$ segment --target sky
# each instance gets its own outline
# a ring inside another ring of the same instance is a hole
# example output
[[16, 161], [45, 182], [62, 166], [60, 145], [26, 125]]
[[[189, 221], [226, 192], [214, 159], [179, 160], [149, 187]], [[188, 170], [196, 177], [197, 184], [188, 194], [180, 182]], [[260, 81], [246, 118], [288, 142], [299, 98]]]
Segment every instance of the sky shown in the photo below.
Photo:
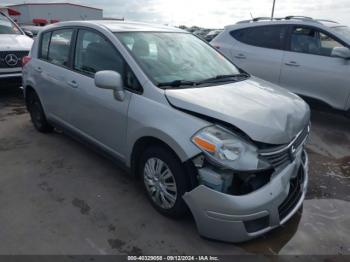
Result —
[[[272, 4], [273, 0], [71, 0], [68, 2], [78, 4], [87, 5], [104, 9], [104, 17], [124, 18], [128, 20], [132, 20], [173, 25], [185, 25], [190, 26], [194, 25], [211, 28], [222, 28], [226, 25], [233, 24], [241, 20], [248, 19], [252, 16], [254, 17], [267, 16], [271, 15]], [[284, 17], [288, 15], [301, 15], [314, 17], [314, 18], [335, 20], [343, 24], [350, 25], [350, 0], [276, 0], [275, 17]], [[69, 1], [49, 0], [0, 0], [0, 5], [15, 4], [26, 2], [29, 3], [66, 2]]]

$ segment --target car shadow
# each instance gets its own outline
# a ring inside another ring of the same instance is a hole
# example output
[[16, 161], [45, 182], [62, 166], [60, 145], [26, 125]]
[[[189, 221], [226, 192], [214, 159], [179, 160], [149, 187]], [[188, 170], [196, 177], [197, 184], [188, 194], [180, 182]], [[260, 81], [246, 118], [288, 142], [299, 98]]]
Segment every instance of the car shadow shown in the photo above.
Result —
[[293, 238], [297, 231], [301, 220], [303, 211], [303, 207], [301, 207], [297, 213], [285, 224], [280, 227], [273, 230], [262, 236], [250, 241], [239, 244], [237, 246], [247, 251], [252, 253], [273, 255], [278, 254], [287, 243]]
[[312, 118], [317, 118], [314, 120], [319, 120], [321, 114], [327, 114], [335, 116], [338, 118], [341, 118], [346, 121], [346, 120], [350, 121], [350, 118], [345, 115], [346, 112], [344, 111], [335, 109], [331, 107], [327, 104], [318, 100], [306, 97], [301, 97], [303, 98], [305, 102], [307, 102], [310, 107], [311, 111], [311, 114]]
[[15, 100], [19, 101], [23, 100], [23, 90], [18, 87], [0, 86], [0, 103], [8, 103]]

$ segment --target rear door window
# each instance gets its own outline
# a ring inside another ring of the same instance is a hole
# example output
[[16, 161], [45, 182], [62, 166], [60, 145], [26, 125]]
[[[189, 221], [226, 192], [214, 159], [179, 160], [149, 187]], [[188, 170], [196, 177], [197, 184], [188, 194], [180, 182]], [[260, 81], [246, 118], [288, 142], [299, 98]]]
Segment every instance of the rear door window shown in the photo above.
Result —
[[52, 34], [48, 52], [48, 56], [47, 60], [52, 63], [55, 64], [62, 66], [68, 67], [70, 50], [73, 35], [74, 31], [73, 29], [61, 29], [63, 30], [58, 30], [53, 32]]
[[287, 34], [288, 28], [287, 26], [283, 26], [277, 25], [279, 26], [260, 26], [247, 28], [236, 30], [231, 32], [231, 36], [237, 40], [243, 43], [254, 46], [266, 48], [283, 50], [285, 47], [285, 42]]

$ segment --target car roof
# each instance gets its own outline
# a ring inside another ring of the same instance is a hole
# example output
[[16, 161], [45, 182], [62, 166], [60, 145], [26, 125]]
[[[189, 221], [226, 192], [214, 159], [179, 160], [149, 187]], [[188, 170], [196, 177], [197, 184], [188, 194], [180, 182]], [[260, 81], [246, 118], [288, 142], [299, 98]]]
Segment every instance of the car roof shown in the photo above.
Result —
[[348, 44], [348, 40], [343, 37], [340, 33], [334, 30], [334, 28], [341, 27], [348, 27], [345, 25], [343, 25], [334, 21], [328, 20], [318, 20], [306, 18], [307, 19], [298, 19], [300, 18], [292, 19], [284, 19], [268, 20], [264, 18], [262, 20], [256, 21], [249, 20], [241, 21], [235, 24], [231, 25], [225, 26], [224, 31], [225, 33], [229, 32], [233, 30], [255, 27], [270, 25], [300, 25], [305, 26], [316, 27], [325, 31], [330, 32], [337, 37], [341, 39]]
[[146, 23], [131, 21], [104, 20], [86, 20], [84, 21], [75, 21], [63, 22], [57, 23], [45, 28], [53, 28], [63, 26], [100, 26], [104, 27], [113, 32], [131, 32], [135, 31], [150, 32], [179, 32], [186, 33], [186, 31], [171, 26], [161, 25]]
[[226, 26], [225, 29], [229, 29], [227, 30], [240, 28], [253, 27], [267, 25], [303, 25], [314, 26], [326, 29], [334, 27], [343, 26], [343, 25], [337, 23], [332, 21], [326, 20], [310, 20], [304, 19], [306, 20], [296, 19], [291, 19], [287, 20], [283, 20], [263, 21], [250, 21], [250, 20], [238, 22], [238, 23]]

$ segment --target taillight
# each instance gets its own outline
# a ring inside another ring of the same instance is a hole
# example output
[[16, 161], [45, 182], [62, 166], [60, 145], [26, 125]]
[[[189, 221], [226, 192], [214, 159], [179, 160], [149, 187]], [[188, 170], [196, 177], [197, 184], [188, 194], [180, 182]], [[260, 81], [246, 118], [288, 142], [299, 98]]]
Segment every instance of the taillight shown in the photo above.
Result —
[[22, 67], [24, 67], [31, 59], [31, 57], [29, 56], [24, 56], [22, 59]]

